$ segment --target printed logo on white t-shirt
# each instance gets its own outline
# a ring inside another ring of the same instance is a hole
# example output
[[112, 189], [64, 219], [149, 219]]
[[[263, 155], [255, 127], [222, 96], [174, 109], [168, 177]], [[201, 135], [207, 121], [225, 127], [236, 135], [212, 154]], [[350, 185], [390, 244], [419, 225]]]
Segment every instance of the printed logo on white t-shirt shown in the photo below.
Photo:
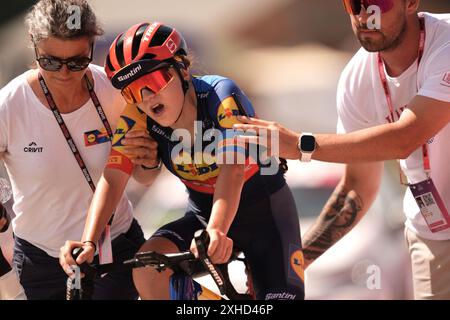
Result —
[[110, 138], [105, 128], [103, 127], [102, 129], [89, 131], [84, 133], [84, 138], [85, 146], [91, 146], [100, 144], [105, 143], [110, 141]]
[[404, 106], [399, 108], [394, 111], [394, 114], [389, 113], [389, 114], [385, 116], [385, 118], [388, 123], [392, 123], [400, 119], [400, 117], [402, 113], [407, 107], [407, 105]]
[[441, 82], [441, 85], [445, 86], [450, 87], [450, 72], [447, 72], [444, 76]]
[[43, 147], [39, 147], [36, 142], [31, 142], [28, 146], [24, 147], [24, 152], [29, 153], [42, 153], [43, 151]]

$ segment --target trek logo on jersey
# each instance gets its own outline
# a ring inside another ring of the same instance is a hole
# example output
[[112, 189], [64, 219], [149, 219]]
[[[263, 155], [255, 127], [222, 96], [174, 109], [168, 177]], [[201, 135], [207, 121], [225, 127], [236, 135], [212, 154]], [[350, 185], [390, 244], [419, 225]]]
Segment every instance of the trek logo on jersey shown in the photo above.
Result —
[[296, 249], [292, 244], [290, 247], [290, 263], [289, 274], [292, 279], [293, 275], [292, 272], [299, 278], [300, 278], [303, 283], [304, 281], [304, 256], [302, 250], [298, 249]]
[[43, 147], [38, 147], [36, 143], [34, 142], [33, 142], [28, 145], [28, 146], [24, 148], [24, 152], [29, 153], [42, 153], [43, 151]]
[[111, 141], [110, 140], [110, 139], [107, 132], [105, 128], [101, 128], [103, 129], [90, 131], [84, 133], [84, 138], [85, 146], [91, 146], [107, 142]]
[[205, 92], [203, 93], [198, 93], [197, 95], [198, 99], [207, 99], [209, 95], [209, 92]]
[[448, 87], [450, 87], [450, 72], [447, 72], [444, 76], [441, 82], [441, 85]]
[[219, 125], [224, 128], [232, 128], [233, 124], [239, 123], [236, 118], [239, 114], [239, 110], [233, 98], [234, 97], [229, 97], [224, 100], [221, 103], [218, 109], [217, 117], [219, 122]]

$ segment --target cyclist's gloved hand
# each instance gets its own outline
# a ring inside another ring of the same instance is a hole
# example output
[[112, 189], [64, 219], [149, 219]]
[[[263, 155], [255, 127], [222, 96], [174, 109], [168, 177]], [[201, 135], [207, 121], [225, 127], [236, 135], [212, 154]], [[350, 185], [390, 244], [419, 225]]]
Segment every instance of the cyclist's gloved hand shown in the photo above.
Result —
[[10, 220], [9, 216], [6, 210], [0, 202], [0, 233], [6, 232], [9, 226]]
[[[217, 229], [210, 229], [206, 228], [210, 238], [210, 242], [208, 248], [207, 253], [212, 263], [217, 264], [222, 264], [227, 263], [231, 256], [233, 248], [233, 240], [227, 237], [227, 235], [221, 231]], [[195, 243], [195, 239], [193, 239], [191, 245], [190, 251], [198, 258], [198, 253], [197, 248]]]
[[[59, 261], [61, 266], [67, 275], [71, 276], [73, 274], [72, 265], [80, 265], [84, 262], [92, 263], [94, 258], [96, 249], [92, 243], [88, 242], [82, 242], [72, 241], [68, 240], [63, 247], [60, 248]], [[83, 248], [83, 250], [75, 261], [72, 255], [73, 250], [79, 247]]]

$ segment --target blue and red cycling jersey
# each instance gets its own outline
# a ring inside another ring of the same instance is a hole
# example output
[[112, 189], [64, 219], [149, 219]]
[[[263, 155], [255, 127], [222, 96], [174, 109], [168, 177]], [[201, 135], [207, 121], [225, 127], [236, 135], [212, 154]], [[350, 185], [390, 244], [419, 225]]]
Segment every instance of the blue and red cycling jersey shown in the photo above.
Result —
[[[197, 120], [201, 126], [203, 137], [207, 137], [209, 129], [215, 129], [220, 133], [219, 137], [200, 139], [201, 148], [182, 149], [181, 152], [173, 152], [175, 148], [180, 149], [180, 141], [171, 140], [173, 129], [161, 126], [143, 112], [135, 105], [127, 105], [121, 116], [113, 139], [112, 150], [107, 164], [107, 168], [116, 168], [131, 175], [133, 165], [130, 158], [122, 152], [125, 147], [121, 142], [128, 131], [135, 130], [147, 130], [153, 139], [158, 142], [158, 153], [165, 166], [184, 183], [189, 190], [197, 193], [213, 195], [216, 181], [220, 171], [216, 158], [220, 156], [222, 160], [227, 159], [232, 159], [237, 156], [245, 157], [245, 181], [249, 181], [255, 174], [260, 174], [259, 165], [249, 155], [244, 144], [236, 139], [236, 133], [232, 128], [233, 124], [239, 123], [237, 117], [240, 113], [233, 94], [238, 98], [247, 115], [256, 116], [251, 102], [232, 80], [219, 76], [209, 75], [200, 77], [194, 77], [192, 81], [197, 95]], [[283, 173], [279, 172], [274, 176], [266, 178], [272, 180], [271, 186], [278, 190], [284, 183]], [[213, 146], [214, 151], [210, 152]], [[254, 188], [259, 188], [255, 184]]]

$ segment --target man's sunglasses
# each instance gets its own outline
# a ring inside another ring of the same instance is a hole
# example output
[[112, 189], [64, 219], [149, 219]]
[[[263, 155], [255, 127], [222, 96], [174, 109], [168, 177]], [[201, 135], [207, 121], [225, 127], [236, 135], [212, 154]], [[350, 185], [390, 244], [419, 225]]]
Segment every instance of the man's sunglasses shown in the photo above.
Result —
[[34, 45], [36, 58], [41, 68], [47, 71], [55, 72], [60, 70], [64, 64], [66, 65], [68, 70], [75, 72], [81, 71], [87, 68], [92, 61], [93, 57], [93, 52], [94, 44], [91, 45], [91, 50], [90, 57], [75, 57], [66, 59], [62, 59], [54, 57], [39, 56], [37, 48], [35, 43]]
[[379, 7], [381, 11], [381, 13], [386, 13], [390, 11], [393, 7], [394, 5], [394, 0], [343, 0], [343, 3], [347, 13], [353, 15], [359, 15], [363, 7], [366, 9], [370, 6], [374, 5]]
[[154, 94], [156, 94], [162, 90], [170, 83], [174, 76], [169, 72], [170, 67], [165, 67], [144, 75], [132, 82], [121, 91], [122, 95], [127, 103], [132, 104], [138, 104], [143, 102], [143, 97], [142, 92], [145, 88], [150, 91]]

